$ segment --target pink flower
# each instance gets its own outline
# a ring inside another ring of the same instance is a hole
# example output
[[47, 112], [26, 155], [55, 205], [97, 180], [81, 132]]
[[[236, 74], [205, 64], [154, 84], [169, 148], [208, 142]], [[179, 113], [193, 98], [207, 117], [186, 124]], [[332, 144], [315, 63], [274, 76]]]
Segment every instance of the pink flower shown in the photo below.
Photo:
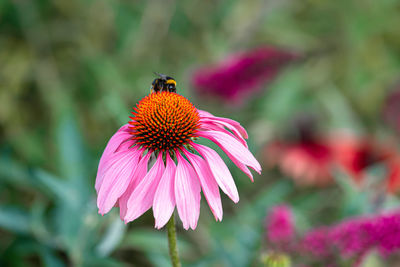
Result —
[[266, 220], [267, 236], [268, 242], [279, 252], [289, 253], [293, 258], [297, 258], [299, 263], [305, 263], [315, 266], [328, 263], [332, 266], [340, 266], [345, 262], [355, 264], [351, 266], [359, 266], [362, 262], [365, 256], [372, 250], [377, 249], [383, 256], [387, 256], [400, 250], [400, 210], [388, 213], [350, 218], [335, 225], [318, 227], [308, 231], [302, 236], [296, 235], [296, 230], [295, 225], [290, 208], [286, 206], [276, 206], [271, 211]]
[[363, 257], [371, 250], [376, 248], [384, 255], [388, 255], [400, 249], [400, 212], [389, 213], [389, 214], [361, 217], [350, 219], [336, 225], [329, 227], [323, 227], [312, 230], [305, 235], [299, 242], [299, 254], [310, 253], [314, 259], [324, 260], [333, 258], [339, 253], [342, 259], [347, 259], [351, 258], [356, 260], [357, 262], [361, 262]]
[[266, 236], [269, 243], [273, 246], [281, 250], [286, 251], [290, 248], [287, 248], [294, 239], [295, 230], [293, 216], [290, 208], [284, 205], [279, 205], [272, 208], [268, 215], [266, 219], [266, 228], [267, 232]]
[[[95, 187], [98, 194], [97, 203], [100, 215], [110, 211], [113, 206], [120, 206], [120, 216], [126, 223], [136, 219], [152, 207], [155, 220], [155, 227], [159, 229], [167, 223], [173, 213], [175, 206], [185, 229], [196, 228], [200, 210], [201, 189], [216, 220], [222, 220], [222, 208], [219, 188], [232, 199], [235, 203], [239, 201], [239, 195], [230, 171], [217, 153], [209, 147], [195, 143], [193, 139], [202, 138], [209, 139], [218, 145], [238, 167], [252, 179], [252, 175], [248, 167], [260, 173], [261, 169], [260, 165], [248, 149], [245, 140], [248, 136], [244, 128], [237, 121], [214, 116], [208, 112], [197, 110], [191, 102], [184, 97], [175, 93], [165, 91], [151, 94], [145, 97], [137, 104], [130, 122], [122, 127], [112, 136], [105, 149], [99, 163]], [[152, 158], [156, 162], [151, 166]]]
[[298, 56], [290, 52], [271, 47], [262, 47], [250, 51], [236, 54], [222, 62], [213, 66], [204, 67], [196, 71], [192, 78], [192, 83], [200, 95], [208, 95], [219, 98], [227, 103], [240, 102], [259, 89], [261, 85], [270, 81], [277, 76], [281, 68], [298, 57]]

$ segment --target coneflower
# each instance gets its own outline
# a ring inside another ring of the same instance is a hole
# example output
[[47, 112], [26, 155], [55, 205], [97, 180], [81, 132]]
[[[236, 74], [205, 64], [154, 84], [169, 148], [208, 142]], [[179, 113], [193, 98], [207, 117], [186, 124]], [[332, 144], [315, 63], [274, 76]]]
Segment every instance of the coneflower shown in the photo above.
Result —
[[[245, 140], [248, 136], [245, 129], [237, 122], [233, 120], [214, 116], [207, 112], [199, 110], [186, 98], [176, 93], [167, 91], [153, 92], [141, 100], [134, 109], [130, 122], [120, 128], [111, 138], [104, 151], [99, 164], [95, 187], [98, 193], [97, 204], [99, 209], [99, 213], [104, 214], [110, 211], [112, 207], [118, 205], [120, 209], [120, 216], [126, 223], [134, 220], [152, 207], [155, 220], [155, 228], [161, 228], [166, 224], [173, 213], [175, 206], [185, 229], [196, 228], [200, 210], [201, 189], [216, 220], [222, 220], [223, 213], [220, 196], [219, 188], [232, 199], [235, 203], [239, 201], [239, 195], [231, 174], [221, 157], [212, 149], [206, 146], [195, 143], [195, 139], [200, 138], [209, 139], [219, 146], [240, 169], [253, 180], [249, 167], [259, 173], [261, 169], [260, 165], [249, 150]], [[153, 166], [148, 166], [152, 156], [156, 159]]]

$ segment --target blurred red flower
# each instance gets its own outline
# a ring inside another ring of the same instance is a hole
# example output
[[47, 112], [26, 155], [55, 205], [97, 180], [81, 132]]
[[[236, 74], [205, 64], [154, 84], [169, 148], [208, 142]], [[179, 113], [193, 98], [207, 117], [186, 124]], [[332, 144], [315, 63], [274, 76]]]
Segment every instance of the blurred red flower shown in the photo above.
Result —
[[367, 169], [376, 164], [382, 164], [386, 169], [385, 181], [388, 192], [396, 192], [400, 187], [400, 157], [393, 148], [387, 145], [383, 145], [370, 138], [362, 138], [347, 136], [348, 137], [342, 136], [334, 147], [335, 151], [335, 157], [340, 167], [342, 167], [353, 179], [357, 184], [361, 184], [365, 180]]
[[320, 136], [315, 129], [316, 125], [315, 119], [309, 116], [303, 116], [297, 118], [294, 122], [294, 129], [290, 130], [291, 134], [295, 133], [293, 137], [274, 141], [266, 147], [266, 155], [267, 163], [271, 165], [278, 165], [282, 172], [294, 179], [296, 183], [304, 185], [318, 185], [323, 186], [332, 182], [331, 170], [334, 160], [334, 153], [330, 139], [324, 136]]
[[298, 58], [298, 55], [290, 51], [267, 46], [244, 52], [235, 54], [223, 61], [212, 66], [206, 66], [195, 71], [192, 77], [191, 82], [197, 91], [199, 95], [206, 95], [219, 98], [227, 103], [237, 102], [241, 102], [246, 98], [255, 93], [263, 84], [268, 82], [275, 78], [281, 69], [293, 60]]
[[372, 138], [362, 137], [336, 132], [329, 134], [320, 134], [316, 129], [316, 119], [306, 114], [295, 119], [291, 129], [289, 130], [290, 136], [287, 138], [282, 138], [274, 140], [267, 146], [265, 151], [267, 163], [272, 166], [279, 166], [282, 172], [295, 180], [296, 183], [303, 185], [318, 185], [323, 186], [332, 182], [333, 180], [331, 172], [334, 167], [338, 167], [345, 171], [358, 185], [361, 185], [367, 176], [367, 172], [370, 167], [379, 164], [385, 167], [384, 185], [389, 193], [394, 193], [400, 189], [400, 155], [393, 147], [386, 143], [382, 145]]
[[392, 193], [397, 192], [400, 188], [400, 156], [396, 156], [388, 161], [388, 170], [389, 168], [387, 179], [388, 179], [387, 184], [388, 191]]
[[317, 140], [292, 142], [286, 143], [277, 141], [268, 146], [267, 151], [267, 159], [269, 163], [279, 165], [282, 171], [287, 175], [293, 178], [297, 183], [307, 185], [326, 185], [332, 182], [332, 177], [330, 173], [330, 169], [333, 161], [333, 155], [332, 150], [327, 140]]

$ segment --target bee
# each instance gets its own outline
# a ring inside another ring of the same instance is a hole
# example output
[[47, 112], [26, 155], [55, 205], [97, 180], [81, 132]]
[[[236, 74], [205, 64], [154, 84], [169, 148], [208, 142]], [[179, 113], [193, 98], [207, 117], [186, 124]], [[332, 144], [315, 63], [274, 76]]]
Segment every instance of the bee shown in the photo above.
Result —
[[164, 91], [171, 92], [176, 92], [176, 83], [175, 79], [166, 75], [157, 73], [155, 72], [154, 74], [160, 77], [155, 79], [154, 80], [152, 83], [151, 92], [160, 92]]

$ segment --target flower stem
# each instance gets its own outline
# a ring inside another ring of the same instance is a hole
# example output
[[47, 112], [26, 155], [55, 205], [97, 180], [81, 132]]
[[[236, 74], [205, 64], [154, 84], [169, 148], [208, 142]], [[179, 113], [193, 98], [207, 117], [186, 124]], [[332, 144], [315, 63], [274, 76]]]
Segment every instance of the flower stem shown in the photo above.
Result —
[[169, 253], [173, 267], [181, 267], [181, 265], [178, 254], [177, 241], [175, 223], [174, 219], [174, 215], [173, 213], [167, 225], [168, 239], [169, 249]]

